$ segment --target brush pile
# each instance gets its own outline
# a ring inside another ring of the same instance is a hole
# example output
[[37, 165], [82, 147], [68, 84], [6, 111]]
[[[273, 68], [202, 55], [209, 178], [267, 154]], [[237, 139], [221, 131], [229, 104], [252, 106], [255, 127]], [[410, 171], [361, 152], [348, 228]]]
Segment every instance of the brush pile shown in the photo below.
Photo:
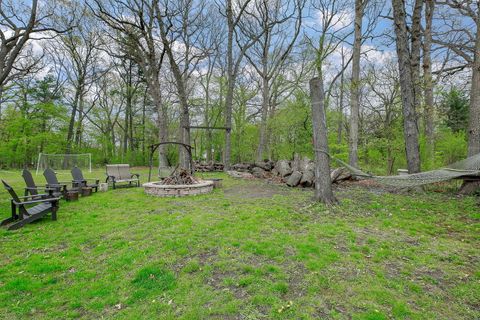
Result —
[[162, 182], [163, 185], [189, 185], [198, 184], [199, 182], [196, 178], [191, 175], [188, 170], [184, 169], [178, 169], [178, 166], [172, 173], [171, 175], [163, 179]]

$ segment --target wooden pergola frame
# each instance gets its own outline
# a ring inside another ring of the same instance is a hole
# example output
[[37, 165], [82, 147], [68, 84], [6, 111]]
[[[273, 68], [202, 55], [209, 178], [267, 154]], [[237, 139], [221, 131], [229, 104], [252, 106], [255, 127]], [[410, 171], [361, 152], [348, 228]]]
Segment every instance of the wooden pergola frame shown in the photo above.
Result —
[[180, 145], [184, 147], [187, 152], [189, 156], [189, 158], [191, 173], [192, 175], [194, 172], [194, 166], [191, 149], [193, 149], [194, 148], [190, 145], [179, 142], [171, 141], [167, 141], [169, 142], [164, 142], [153, 144], [147, 147], [150, 149], [150, 155], [149, 162], [150, 166], [149, 171], [148, 182], [152, 181], [151, 180], [151, 176], [153, 165], [153, 156], [158, 147], [162, 145], [170, 145], [168, 144]]
[[231, 131], [231, 128], [227, 127], [218, 127], [214, 126], [212, 127], [206, 126], [184, 126], [185, 129], [199, 129], [216, 130], [225, 130], [227, 132]]

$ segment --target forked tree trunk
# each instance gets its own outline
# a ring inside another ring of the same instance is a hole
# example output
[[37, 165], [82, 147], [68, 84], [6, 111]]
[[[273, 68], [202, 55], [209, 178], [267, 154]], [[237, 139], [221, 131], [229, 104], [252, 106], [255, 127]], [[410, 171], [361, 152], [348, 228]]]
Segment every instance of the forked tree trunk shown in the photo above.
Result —
[[310, 92], [312, 108], [313, 139], [315, 158], [315, 200], [330, 205], [337, 203], [337, 201], [333, 194], [331, 186], [330, 167], [330, 162], [328, 146], [327, 131], [326, 118], [324, 106], [324, 95], [323, 80], [321, 71], [319, 77], [310, 80]]
[[408, 34], [406, 22], [406, 14], [403, 0], [392, 0], [393, 13], [394, 19], [394, 26], [396, 37], [396, 47], [398, 59], [399, 70], [402, 102], [404, 130], [405, 144], [407, 163], [409, 173], [413, 173], [420, 172], [420, 155], [418, 139], [418, 130], [415, 107], [415, 99], [414, 80], [412, 76], [412, 67], [408, 39]]
[[[159, 10], [158, 6], [156, 7], [157, 13], [157, 19], [159, 23], [161, 40], [170, 63], [170, 67], [174, 77], [180, 106], [180, 119], [179, 138], [180, 142], [185, 144], [190, 145], [190, 120], [188, 100], [187, 85], [186, 81], [175, 58], [172, 46], [173, 46], [166, 33], [167, 28]], [[181, 167], [188, 170], [192, 169], [189, 154], [183, 146], [179, 146], [179, 162]]]

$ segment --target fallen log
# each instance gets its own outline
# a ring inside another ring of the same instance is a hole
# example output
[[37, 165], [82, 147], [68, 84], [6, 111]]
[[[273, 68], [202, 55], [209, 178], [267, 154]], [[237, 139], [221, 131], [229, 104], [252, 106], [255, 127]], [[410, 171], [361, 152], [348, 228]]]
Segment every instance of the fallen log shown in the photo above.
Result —
[[351, 173], [343, 167], [340, 167], [333, 170], [330, 175], [332, 183], [334, 183], [346, 180], [353, 178], [352, 177]]
[[298, 171], [294, 171], [289, 177], [287, 180], [286, 184], [291, 187], [296, 187], [300, 182], [302, 177], [302, 173]]

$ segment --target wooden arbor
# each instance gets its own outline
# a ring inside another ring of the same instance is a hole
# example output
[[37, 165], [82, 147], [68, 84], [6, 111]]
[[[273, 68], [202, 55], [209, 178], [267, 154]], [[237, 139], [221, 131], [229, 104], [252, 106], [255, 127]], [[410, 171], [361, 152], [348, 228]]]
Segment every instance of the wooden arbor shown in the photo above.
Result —
[[191, 172], [193, 175], [194, 171], [194, 166], [192, 156], [192, 152], [191, 150], [193, 147], [187, 144], [186, 144], [179, 142], [174, 142], [168, 141], [170, 142], [163, 142], [155, 144], [150, 145], [149, 147], [150, 151], [149, 164], [150, 166], [149, 171], [148, 182], [152, 181], [151, 180], [151, 176], [153, 164], [153, 157], [155, 152], [158, 148], [159, 146], [164, 145], [172, 144], [176, 145], [180, 145], [184, 147], [188, 154], [189, 158]]

